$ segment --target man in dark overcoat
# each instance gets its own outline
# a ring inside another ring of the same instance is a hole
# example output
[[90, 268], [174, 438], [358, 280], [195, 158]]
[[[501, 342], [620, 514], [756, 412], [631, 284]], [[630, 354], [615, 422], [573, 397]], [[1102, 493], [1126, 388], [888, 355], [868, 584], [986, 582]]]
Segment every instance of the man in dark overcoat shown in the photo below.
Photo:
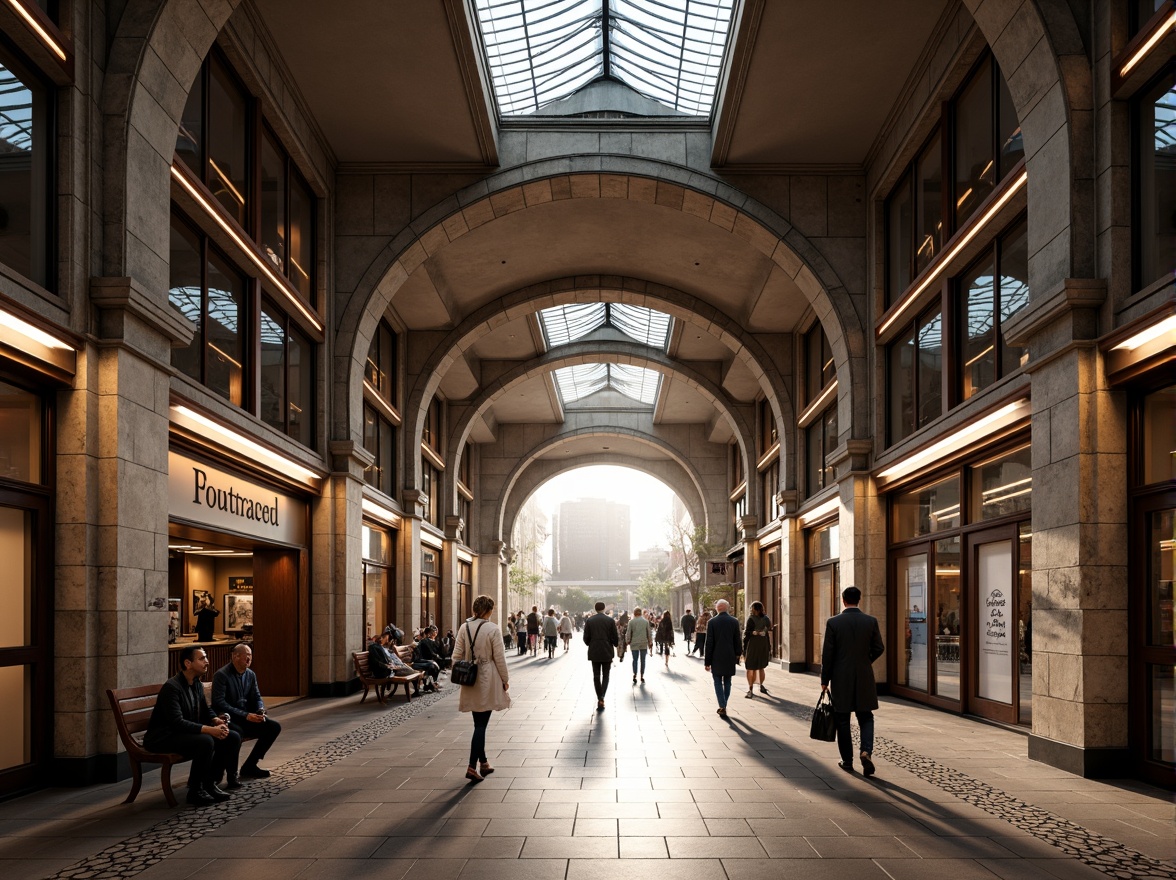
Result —
[[874, 733], [873, 710], [878, 709], [877, 688], [871, 664], [885, 651], [877, 619], [859, 610], [861, 591], [855, 586], [849, 586], [842, 593], [844, 608], [840, 614], [828, 619], [823, 643], [821, 680], [823, 692], [830, 690], [837, 727], [837, 738], [841, 759], [839, 767], [853, 773], [853, 754], [850, 723], [850, 713], [856, 714], [861, 734], [860, 757], [865, 775], [870, 777], [875, 771], [872, 756]]
[[704, 658], [705, 669], [712, 674], [718, 705], [718, 713], [720, 717], [727, 718], [727, 703], [730, 695], [731, 681], [742, 653], [742, 636], [739, 621], [729, 614], [729, 603], [725, 600], [720, 600], [715, 604], [716, 614], [707, 624]]
[[605, 709], [604, 697], [607, 691], [614, 652], [619, 642], [617, 626], [611, 617], [603, 613], [606, 606], [604, 602], [597, 602], [594, 607], [596, 612], [584, 625], [583, 640], [588, 647], [588, 658], [592, 663], [595, 690], [598, 698], [597, 711]]

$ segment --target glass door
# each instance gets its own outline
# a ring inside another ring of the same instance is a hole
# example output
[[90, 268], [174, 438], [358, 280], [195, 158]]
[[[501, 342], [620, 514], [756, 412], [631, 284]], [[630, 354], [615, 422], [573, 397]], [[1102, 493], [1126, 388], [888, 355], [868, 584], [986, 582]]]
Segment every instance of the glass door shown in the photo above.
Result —
[[926, 693], [929, 688], [930, 675], [928, 622], [926, 611], [929, 599], [929, 555], [920, 547], [893, 556], [894, 575], [892, 581], [897, 590], [895, 619], [900, 630], [891, 640], [891, 644], [901, 644], [904, 648], [896, 653], [896, 684]]
[[967, 536], [970, 589], [964, 599], [971, 611], [971, 672], [968, 710], [984, 717], [1007, 723], [1016, 723], [1018, 714], [1020, 665], [1019, 661], [1017, 563], [1018, 532], [1014, 526], [973, 533]]
[[810, 570], [808, 603], [810, 636], [808, 640], [809, 655], [807, 659], [810, 670], [819, 672], [822, 663], [823, 636], [828, 618], [838, 613], [837, 604], [839, 596], [838, 571], [838, 564], [834, 563]]

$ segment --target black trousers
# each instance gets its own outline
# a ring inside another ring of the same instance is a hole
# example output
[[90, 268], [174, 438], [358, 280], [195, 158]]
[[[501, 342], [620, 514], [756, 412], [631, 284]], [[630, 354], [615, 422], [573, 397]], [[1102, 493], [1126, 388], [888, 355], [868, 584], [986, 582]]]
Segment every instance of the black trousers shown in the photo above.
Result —
[[217, 739], [208, 734], [175, 734], [159, 740], [154, 740], [146, 747], [156, 752], [180, 754], [192, 760], [188, 782], [189, 791], [206, 788], [228, 768], [237, 766], [241, 742], [241, 736], [230, 728], [229, 734], [223, 739]]
[[[241, 738], [252, 737], [256, 740], [246, 764], [255, 767], [259, 761], [264, 758], [267, 752], [281, 732], [281, 725], [275, 720], [267, 718], [262, 722], [236, 721], [230, 722], [230, 729], [238, 734]], [[226, 768], [236, 773], [237, 765], [235, 762]]]
[[603, 700], [608, 689], [611, 666], [611, 660], [604, 662], [592, 661], [594, 683], [595, 691], [599, 700]]

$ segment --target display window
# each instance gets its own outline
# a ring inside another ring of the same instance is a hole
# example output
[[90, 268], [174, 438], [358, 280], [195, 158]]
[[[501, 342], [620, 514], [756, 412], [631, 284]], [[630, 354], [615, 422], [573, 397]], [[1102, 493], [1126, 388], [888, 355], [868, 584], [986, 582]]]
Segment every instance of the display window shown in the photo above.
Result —
[[394, 561], [395, 533], [365, 521], [362, 527], [363, 620], [362, 646], [356, 650], [365, 650], [375, 636], [379, 635], [389, 623], [394, 623], [397, 606], [395, 584], [395, 570]]
[[781, 589], [782, 591], [781, 548], [780, 543], [761, 549], [761, 586], [760, 595], [767, 615], [772, 623], [771, 647], [773, 657], [783, 657], [781, 633], [788, 631], [781, 626], [780, 616], [782, 605]]
[[810, 671], [819, 672], [822, 665], [821, 655], [826, 622], [840, 611], [839, 523], [835, 521], [809, 530], [806, 534], [806, 578], [807, 582], [806, 609], [806, 665]]

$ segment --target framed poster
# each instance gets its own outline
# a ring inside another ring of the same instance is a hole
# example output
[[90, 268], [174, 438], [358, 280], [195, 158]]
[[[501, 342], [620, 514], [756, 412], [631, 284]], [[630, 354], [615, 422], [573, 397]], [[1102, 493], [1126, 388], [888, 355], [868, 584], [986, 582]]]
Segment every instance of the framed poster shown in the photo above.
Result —
[[224, 596], [224, 609], [225, 619], [223, 627], [225, 631], [242, 632], [253, 627], [253, 594], [231, 593]]
[[206, 608], [214, 607], [214, 599], [213, 595], [210, 591], [197, 589], [192, 589], [191, 614], [193, 616], [198, 612]]
[[240, 591], [252, 592], [253, 588], [253, 580], [252, 576], [245, 576], [241, 577], [228, 577], [228, 590], [231, 592], [242, 592]]

